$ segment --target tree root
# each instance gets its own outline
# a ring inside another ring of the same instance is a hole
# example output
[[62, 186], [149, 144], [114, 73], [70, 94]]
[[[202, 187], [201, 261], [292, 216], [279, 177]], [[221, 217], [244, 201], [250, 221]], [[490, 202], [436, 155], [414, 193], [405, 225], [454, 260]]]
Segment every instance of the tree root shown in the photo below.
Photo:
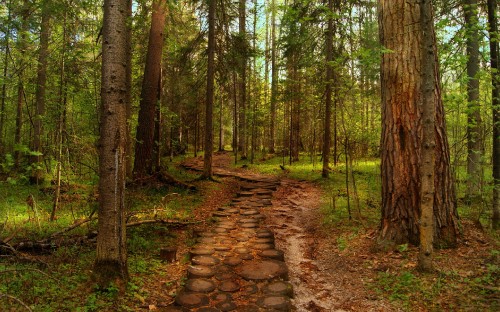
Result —
[[26, 309], [26, 310], [31, 311], [33, 310], [26, 304], [22, 301], [16, 297], [0, 292], [0, 298], [5, 297], [18, 303]]

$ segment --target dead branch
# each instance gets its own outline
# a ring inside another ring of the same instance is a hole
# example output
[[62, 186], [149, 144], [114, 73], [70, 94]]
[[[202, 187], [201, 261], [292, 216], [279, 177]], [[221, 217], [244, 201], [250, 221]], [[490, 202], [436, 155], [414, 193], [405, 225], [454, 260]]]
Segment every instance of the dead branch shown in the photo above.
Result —
[[82, 225], [97, 219], [96, 217], [90, 217], [88, 218], [79, 220], [70, 226], [58, 232], [54, 233], [51, 235], [50, 235], [49, 239], [52, 239], [63, 234], [72, 230]]
[[161, 171], [157, 173], [157, 176], [158, 180], [164, 183], [177, 186], [185, 189], [192, 190], [196, 190], [196, 187], [194, 185], [186, 183], [175, 178], [166, 172], [165, 171]]
[[8, 298], [17, 302], [29, 311], [32, 311], [32, 309], [22, 301], [16, 297], [6, 294], [0, 292], [0, 298], [4, 297]]
[[25, 268], [21, 269], [14, 269], [2, 270], [1, 269], [0, 274], [10, 273], [11, 272], [28, 271], [33, 271], [41, 274], [55, 281], [60, 284], [61, 281], [42, 271], [38, 269], [34, 268]]

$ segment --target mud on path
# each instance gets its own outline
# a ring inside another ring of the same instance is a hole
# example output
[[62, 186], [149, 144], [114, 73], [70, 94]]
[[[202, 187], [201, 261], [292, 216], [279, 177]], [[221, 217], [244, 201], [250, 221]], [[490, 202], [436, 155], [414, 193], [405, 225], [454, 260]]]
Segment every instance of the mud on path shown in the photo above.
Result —
[[313, 183], [282, 178], [280, 187], [274, 195], [273, 205], [265, 209], [266, 221], [270, 228], [275, 234], [277, 248], [283, 250], [285, 254], [285, 260], [289, 269], [290, 282], [294, 287], [294, 297], [292, 301], [295, 311], [397, 311], [391, 304], [382, 300], [378, 300], [367, 291], [363, 280], [364, 276], [359, 270], [361, 264], [346, 258], [337, 250], [335, 234], [325, 230], [322, 224], [322, 216], [320, 211], [321, 199], [321, 192]]

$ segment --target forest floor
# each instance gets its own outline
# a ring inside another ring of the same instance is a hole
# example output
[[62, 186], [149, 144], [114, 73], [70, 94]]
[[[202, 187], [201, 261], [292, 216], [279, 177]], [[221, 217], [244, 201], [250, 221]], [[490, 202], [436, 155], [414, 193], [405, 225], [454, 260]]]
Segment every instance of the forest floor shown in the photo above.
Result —
[[[376, 197], [361, 198], [359, 209], [352, 210], [352, 220], [342, 205], [340, 197], [346, 197], [342, 190], [342, 172], [338, 168], [329, 180], [318, 179], [319, 174], [315, 171], [312, 179], [298, 178], [293, 172], [302, 170], [297, 164], [284, 170], [279, 169], [279, 164], [270, 163], [275, 169], [267, 176], [280, 180], [280, 185], [274, 193], [270, 205], [261, 208], [260, 213], [267, 217], [262, 222], [274, 233], [276, 249], [282, 250], [289, 272], [288, 277], [295, 291], [291, 301], [296, 311], [500, 311], [500, 250], [498, 234], [488, 229], [479, 228], [465, 216], [461, 218], [462, 234], [456, 249], [435, 250], [434, 261], [437, 271], [432, 274], [422, 274], [416, 270], [417, 247], [405, 244], [397, 246], [390, 250], [379, 250], [375, 244], [379, 215]], [[230, 205], [239, 191], [241, 183], [234, 175], [251, 175], [263, 170], [264, 161], [255, 166], [234, 166], [230, 153], [216, 153], [214, 157], [214, 170], [220, 174], [215, 181], [192, 181], [199, 191], [193, 193], [149, 185], [129, 190], [129, 199], [136, 203], [131, 221], [153, 212], [173, 220], [188, 220], [196, 225], [165, 226], [161, 225], [145, 225], [129, 228], [128, 239], [130, 281], [127, 293], [117, 296], [117, 289], [96, 290], [90, 277], [95, 253], [95, 240], [86, 240], [82, 243], [56, 249], [48, 253], [28, 253], [29, 258], [22, 260], [6, 255], [0, 255], [0, 311], [27, 311], [16, 299], [20, 300], [35, 311], [167, 311], [187, 282], [186, 276], [190, 263], [189, 254], [196, 242], [196, 234], [216, 225], [212, 213]], [[165, 246], [177, 246], [177, 260], [171, 263], [160, 260], [159, 249]], [[13, 242], [31, 234], [18, 227], [12, 228]], [[374, 185], [369, 175], [359, 167], [357, 172], [360, 191], [363, 179]], [[72, 237], [95, 231], [95, 223], [91, 222], [78, 233], [68, 234]], [[87, 199], [76, 196], [68, 210], [70, 214]], [[199, 175], [173, 166], [189, 180]], [[202, 158], [188, 158], [186, 162], [200, 166]], [[334, 189], [337, 197], [336, 204], [331, 202]], [[26, 195], [18, 188], [16, 192], [24, 199]], [[37, 226], [31, 221], [23, 226], [31, 224], [34, 232]], [[3, 229], [5, 234], [10, 225], [6, 222]], [[47, 284], [47, 277], [56, 282]]]
[[[406, 245], [397, 246], [394, 250], [380, 251], [375, 247], [376, 226], [364, 224], [362, 216], [354, 220], [343, 220], [336, 224], [325, 224], [323, 207], [325, 202], [325, 194], [318, 184], [308, 181], [288, 178], [286, 172], [280, 176], [281, 185], [275, 193], [271, 206], [264, 208], [263, 212], [267, 217], [265, 222], [275, 234], [277, 248], [285, 252], [285, 259], [290, 271], [289, 276], [294, 288], [293, 303], [296, 311], [497, 311], [500, 306], [499, 272], [500, 258], [497, 241], [478, 229], [469, 220], [462, 220], [463, 232], [458, 248], [454, 249], [437, 250], [435, 254], [435, 265], [438, 271], [434, 274], [423, 274], [416, 271], [417, 247]], [[215, 156], [216, 168], [230, 169], [231, 159], [228, 154], [219, 154]]]

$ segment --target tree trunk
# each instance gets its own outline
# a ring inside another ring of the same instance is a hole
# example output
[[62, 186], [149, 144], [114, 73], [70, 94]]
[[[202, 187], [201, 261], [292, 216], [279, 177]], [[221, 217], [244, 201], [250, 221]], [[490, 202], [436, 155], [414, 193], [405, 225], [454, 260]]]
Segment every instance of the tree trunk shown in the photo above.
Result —
[[153, 3], [152, 20], [151, 24], [147, 54], [141, 93], [140, 107], [137, 127], [134, 169], [133, 176], [140, 177], [153, 173], [153, 159], [155, 123], [155, 119], [158, 94], [158, 83], [161, 73], [161, 63], [163, 44], [163, 34], [165, 22], [166, 8], [166, 2], [162, 0], [155, 0]]
[[276, 5], [275, 0], [272, 0], [271, 3], [271, 66], [271, 92], [270, 115], [270, 128], [269, 149], [269, 153], [275, 153], [275, 136], [276, 108], [278, 88], [278, 70], [276, 62], [277, 55], [276, 32]]
[[499, 52], [498, 40], [500, 39], [498, 34], [497, 7], [497, 0], [487, 0], [488, 14], [488, 19], [490, 39], [491, 74], [492, 78], [492, 104], [493, 126], [493, 150], [492, 161], [494, 186], [493, 193], [493, 203], [492, 226], [495, 230], [500, 228], [500, 85], [499, 64], [498, 54]]
[[239, 133], [238, 148], [241, 153], [241, 159], [247, 159], [247, 138], [246, 111], [247, 107], [246, 90], [246, 81], [247, 53], [246, 28], [246, 1], [240, 0], [239, 3], [239, 34], [241, 42], [239, 60], [239, 72], [240, 76], [239, 83], [239, 125], [238, 123]]
[[333, 0], [328, 0], [328, 10], [329, 15], [325, 41], [326, 49], [326, 79], [325, 102], [324, 136], [323, 143], [323, 152], [322, 156], [323, 160], [322, 175], [323, 178], [328, 178], [329, 174], [329, 170], [331, 137], [331, 117], [332, 95], [332, 85], [333, 71], [331, 62], [333, 61]]
[[127, 86], [131, 85], [127, 80], [130, 76], [127, 67], [130, 62], [126, 59], [130, 56], [128, 45], [131, 41], [127, 38], [129, 24], [131, 0], [104, 0], [104, 22], [103, 26], [101, 110], [99, 154], [99, 216], [96, 259], [94, 265], [94, 276], [101, 288], [107, 288], [112, 283], [116, 283], [118, 287], [125, 287], [128, 276], [126, 247], [125, 188], [126, 162], [125, 158], [127, 133], [127, 126], [126, 113], [129, 98]]
[[432, 5], [431, 0], [420, 0], [420, 20], [422, 36], [421, 45], [422, 64], [421, 77], [422, 81], [421, 88], [422, 99], [419, 104], [422, 115], [422, 138], [421, 155], [420, 178], [421, 182], [420, 197], [420, 223], [419, 221], [420, 241], [418, 263], [419, 269], [427, 272], [433, 269], [432, 257], [433, 251], [433, 221], [434, 187], [435, 143], [435, 109], [436, 105], [434, 73], [435, 59], [434, 50]]
[[5, 43], [5, 48], [3, 64], [3, 73], [1, 101], [0, 110], [0, 156], [3, 156], [4, 151], [5, 147], [4, 140], [4, 132], [6, 112], [5, 107], [7, 92], [6, 93], [7, 81], [7, 76], [9, 64], [10, 45], [11, 19], [10, 0], [7, 5], [8, 14], [5, 35], [4, 39]]
[[208, 179], [212, 179], [212, 164], [213, 142], [213, 117], [214, 95], [215, 61], [215, 22], [216, 0], [209, 0], [209, 4], [208, 21], [209, 25], [208, 42], [207, 84], [206, 108], [205, 119], [205, 142], [204, 165], [202, 178]]
[[25, 62], [24, 60], [27, 47], [27, 32], [29, 31], [28, 18], [30, 13], [29, 9], [29, 5], [28, 1], [24, 0], [22, 9], [21, 18], [21, 24], [19, 32], [20, 32], [18, 39], [19, 47], [21, 56], [20, 57], [20, 61], [18, 65], [19, 72], [18, 73], [17, 102], [16, 121], [15, 136], [14, 140], [15, 146], [14, 160], [16, 169], [19, 169], [21, 160], [21, 155], [20, 150], [22, 129], [23, 123], [23, 110], [24, 88], [24, 74]]
[[477, 198], [481, 195], [482, 170], [481, 161], [482, 157], [481, 138], [481, 132], [482, 124], [480, 111], [479, 92], [479, 80], [478, 76], [479, 68], [479, 39], [478, 10], [478, 5], [477, 0], [466, 0], [463, 5], [465, 20], [467, 47], [467, 74], [468, 78], [467, 87], [468, 102], [467, 115], [467, 189], [466, 199], [470, 200]]
[[30, 182], [36, 184], [43, 182], [44, 171], [41, 164], [43, 152], [42, 148], [43, 126], [43, 120], [45, 113], [45, 99], [47, 75], [48, 54], [48, 50], [50, 31], [50, 13], [47, 7], [48, 3], [44, 3], [42, 7], [42, 15], [40, 35], [40, 48], [38, 62], [36, 92], [35, 96], [36, 104], [36, 112], [34, 118], [34, 133], [32, 151], [36, 153], [31, 158], [31, 163], [33, 168], [31, 173]]
[[[381, 69], [383, 120], [381, 148], [382, 196], [382, 211], [380, 239], [400, 244], [406, 243], [419, 244], [420, 191], [421, 186], [420, 171], [422, 164], [422, 111], [418, 104], [422, 99], [421, 90], [422, 80], [420, 75], [422, 68], [421, 42], [422, 34], [420, 27], [420, 9], [417, 0], [399, 0], [387, 1], [379, 0], [380, 13], [379, 18], [381, 44], [392, 52], [383, 54]], [[458, 220], [453, 183], [450, 170], [448, 141], [446, 136], [443, 106], [441, 98], [437, 57], [433, 65], [434, 69], [435, 125], [435, 191], [433, 203], [434, 207], [434, 243], [440, 246], [455, 246], [458, 233]], [[433, 25], [429, 25], [431, 29], [435, 48], [435, 36], [433, 30]]]

